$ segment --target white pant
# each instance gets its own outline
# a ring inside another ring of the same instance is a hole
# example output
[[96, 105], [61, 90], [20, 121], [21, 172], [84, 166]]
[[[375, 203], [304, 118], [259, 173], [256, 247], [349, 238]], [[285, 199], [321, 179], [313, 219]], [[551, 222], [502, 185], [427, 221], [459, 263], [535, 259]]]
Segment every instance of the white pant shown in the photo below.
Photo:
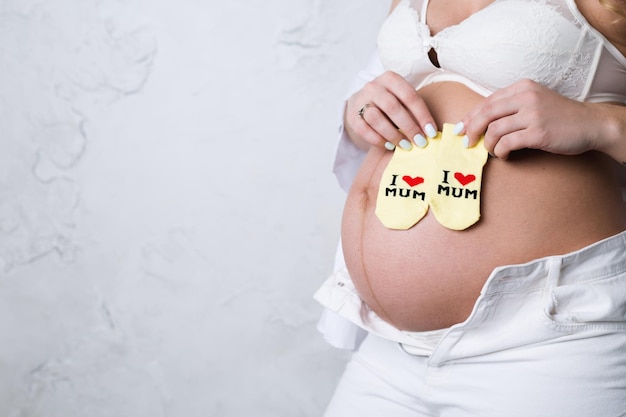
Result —
[[499, 268], [489, 277], [469, 319], [446, 330], [429, 354], [409, 354], [399, 343], [370, 334], [353, 356], [326, 412], [325, 417], [408, 417], [427, 416], [450, 417], [611, 417], [626, 416], [626, 232], [570, 254], [545, 258], [525, 264]]

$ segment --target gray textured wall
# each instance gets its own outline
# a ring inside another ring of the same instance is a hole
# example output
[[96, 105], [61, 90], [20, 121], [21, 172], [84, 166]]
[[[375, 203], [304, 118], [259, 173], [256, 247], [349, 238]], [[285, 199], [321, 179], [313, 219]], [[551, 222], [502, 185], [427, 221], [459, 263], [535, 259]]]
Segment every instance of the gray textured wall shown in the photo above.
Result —
[[380, 0], [246, 0], [210, 1], [188, 0], [0, 0], [0, 417], [85, 417], [316, 416], [321, 412], [343, 367], [346, 355], [327, 346], [314, 329], [321, 308], [310, 297], [331, 270], [343, 197], [331, 173], [339, 104], [348, 81], [368, 55], [389, 2]]

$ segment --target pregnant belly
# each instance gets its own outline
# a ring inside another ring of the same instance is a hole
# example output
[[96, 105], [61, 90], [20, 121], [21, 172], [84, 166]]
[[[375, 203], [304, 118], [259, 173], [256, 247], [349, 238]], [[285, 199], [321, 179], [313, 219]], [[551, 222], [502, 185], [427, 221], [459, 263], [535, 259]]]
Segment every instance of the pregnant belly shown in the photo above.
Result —
[[[342, 236], [344, 254], [349, 273], [362, 299], [383, 319], [403, 330], [424, 331], [447, 327], [465, 320], [470, 313], [484, 283], [493, 269], [498, 266], [525, 262], [544, 256], [567, 253], [624, 230], [626, 223], [621, 195], [608, 158], [595, 152], [573, 157], [554, 155], [537, 151], [520, 151], [507, 161], [490, 158], [484, 169], [481, 202], [481, 218], [474, 226], [462, 231], [454, 231], [441, 226], [430, 210], [419, 223], [407, 230], [392, 230], [384, 227], [374, 213], [380, 179], [392, 153], [376, 148], [369, 151], [348, 195], [343, 215]], [[459, 84], [446, 83], [428, 86], [421, 91], [439, 125], [459, 120], [472, 105], [482, 98]]]

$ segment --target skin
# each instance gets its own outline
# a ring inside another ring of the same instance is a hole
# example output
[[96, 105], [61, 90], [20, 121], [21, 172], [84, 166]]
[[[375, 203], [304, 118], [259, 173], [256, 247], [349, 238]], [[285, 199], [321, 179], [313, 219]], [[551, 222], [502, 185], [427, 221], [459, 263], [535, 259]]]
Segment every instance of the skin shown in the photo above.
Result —
[[[618, 185], [613, 177], [611, 160], [626, 161], [626, 107], [613, 104], [578, 103], [528, 80], [522, 80], [485, 98], [457, 83], [445, 82], [431, 84], [417, 91], [400, 76], [392, 72], [385, 72], [355, 93], [346, 103], [345, 128], [351, 139], [368, 153], [348, 195], [343, 217], [342, 232], [345, 259], [353, 281], [361, 297], [381, 318], [404, 330], [421, 331], [447, 327], [464, 320], [471, 311], [486, 279], [496, 266], [527, 262], [545, 256], [568, 253], [626, 229], [626, 216]], [[486, 132], [484, 145], [497, 158], [491, 158], [484, 171], [480, 221], [469, 229], [459, 232], [443, 228], [430, 212], [416, 225], [405, 231], [392, 231], [383, 227], [373, 213], [381, 174], [392, 155], [384, 146], [387, 141], [397, 145], [403, 139], [425, 134], [428, 123], [440, 130], [443, 122], [463, 121], [471, 147], [479, 135]], [[433, 33], [460, 22], [473, 13], [487, 6], [491, 1], [430, 0], [428, 15], [429, 27]], [[580, 9], [597, 28], [603, 27], [606, 38], [619, 40], [626, 35], [626, 26], [609, 19], [603, 6], [594, 7], [596, 0], [586, 0]], [[357, 113], [364, 103], [371, 103], [361, 119]]]

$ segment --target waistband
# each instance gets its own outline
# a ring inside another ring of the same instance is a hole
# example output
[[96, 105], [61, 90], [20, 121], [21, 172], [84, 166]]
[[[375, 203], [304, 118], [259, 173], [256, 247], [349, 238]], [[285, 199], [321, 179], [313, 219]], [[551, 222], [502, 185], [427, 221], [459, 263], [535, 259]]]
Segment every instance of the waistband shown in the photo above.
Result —
[[[571, 253], [541, 258], [522, 264], [501, 266], [494, 269], [485, 283], [475, 307], [481, 299], [501, 293], [524, 293], [543, 290], [550, 279], [557, 280], [554, 284], [562, 285], [588, 282], [620, 274], [626, 272], [626, 231], [597, 242]], [[409, 332], [400, 330], [385, 322], [366, 306], [359, 297], [345, 267], [333, 274], [315, 294], [315, 299], [327, 308], [369, 332], [399, 343], [403, 349], [409, 353], [419, 355], [429, 355], [438, 343], [451, 329], [463, 326], [465, 322], [448, 328], [425, 332]]]
[[563, 255], [559, 255], [540, 258], [524, 264], [496, 267], [483, 287], [481, 294], [487, 295], [502, 292], [526, 292], [543, 289], [545, 285], [545, 279], [555, 268], [559, 270], [558, 284], [563, 285], [586, 282], [617, 275], [626, 272], [626, 231], [594, 243], [579, 250]]

